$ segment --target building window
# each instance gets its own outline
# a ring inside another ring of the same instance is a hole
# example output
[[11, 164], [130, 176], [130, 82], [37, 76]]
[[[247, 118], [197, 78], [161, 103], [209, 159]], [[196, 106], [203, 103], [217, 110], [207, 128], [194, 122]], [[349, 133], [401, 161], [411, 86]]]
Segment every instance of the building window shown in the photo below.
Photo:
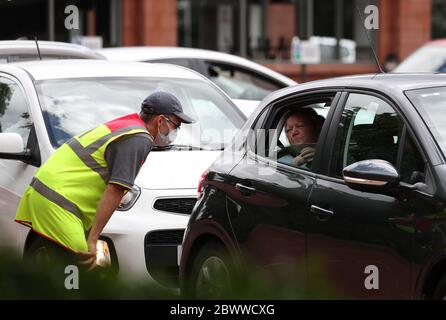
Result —
[[[378, 0], [309, 0], [313, 2], [313, 21], [310, 35], [318, 38], [321, 44], [321, 62], [339, 62], [343, 63], [368, 62], [372, 62], [373, 58], [370, 47], [370, 44], [364, 32], [364, 26], [357, 8], [361, 10], [364, 19], [365, 17], [364, 10], [367, 5], [378, 5]], [[376, 50], [377, 36], [377, 30], [368, 30], [369, 35]], [[341, 39], [340, 44], [339, 52], [337, 52], [337, 39]]]
[[[13, 40], [19, 38], [32, 40], [36, 37], [40, 40], [52, 40], [66, 42], [71, 42], [74, 36], [89, 35], [101, 36], [103, 46], [115, 46], [120, 45], [121, 15], [121, 4], [122, 0], [111, 0], [107, 1], [93, 0], [34, 0], [32, 1], [0, 1], [0, 20], [4, 26], [13, 26], [11, 27], [0, 29], [0, 40]], [[68, 15], [65, 11], [67, 5], [75, 5], [79, 10], [79, 30], [67, 30], [65, 27], [65, 20]], [[54, 10], [50, 15], [51, 1], [54, 5]], [[17, 23], [18, 20], [27, 23]], [[50, 28], [51, 24], [55, 28]]]
[[228, 53], [240, 54], [240, 1], [236, 0], [224, 0], [220, 1], [202, 0], [178, 0], [177, 4], [178, 12], [178, 45], [182, 46], [215, 50]]
[[446, 36], [446, 19], [445, 21], [446, 13], [446, 3], [442, 0], [432, 0], [432, 39], [445, 38]]
[[[363, 23], [357, 11], [357, 5], [363, 13], [366, 5], [377, 5], [379, 0], [225, 0], [217, 1], [207, 0], [178, 0], [178, 45], [183, 46], [208, 49], [245, 56], [258, 61], [271, 60], [278, 60], [289, 61], [291, 43], [293, 36], [298, 35], [305, 38], [310, 38], [319, 44], [321, 53], [321, 63], [339, 62], [344, 63], [367, 62], [373, 61], [369, 43], [364, 33]], [[369, 30], [373, 43], [377, 40], [376, 30]]]

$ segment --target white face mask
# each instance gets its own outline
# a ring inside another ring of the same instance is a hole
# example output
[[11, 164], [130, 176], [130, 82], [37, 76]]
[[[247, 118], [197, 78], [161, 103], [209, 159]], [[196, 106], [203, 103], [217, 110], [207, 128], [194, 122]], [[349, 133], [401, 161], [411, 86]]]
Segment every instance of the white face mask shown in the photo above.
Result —
[[168, 134], [168, 138], [170, 142], [168, 143], [171, 143], [176, 139], [178, 131], [178, 129], [175, 129], [171, 130]]
[[168, 134], [164, 134], [159, 131], [159, 127], [158, 129], [158, 134], [155, 139], [154, 141], [155, 145], [162, 147], [164, 147], [172, 143], [176, 138], [178, 129], [176, 129], [170, 130]]

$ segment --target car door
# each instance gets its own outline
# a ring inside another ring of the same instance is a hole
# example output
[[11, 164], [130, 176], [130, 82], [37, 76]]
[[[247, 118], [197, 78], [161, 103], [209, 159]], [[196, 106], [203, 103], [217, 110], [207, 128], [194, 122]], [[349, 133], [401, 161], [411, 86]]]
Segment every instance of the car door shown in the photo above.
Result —
[[410, 298], [413, 283], [412, 274], [412, 253], [414, 237], [413, 201], [402, 192], [393, 195], [379, 194], [353, 190], [346, 185], [342, 177], [342, 169], [353, 162], [369, 159], [380, 159], [387, 160], [399, 169], [402, 180], [410, 185], [425, 179], [424, 162], [419, 152], [412, 147], [413, 143], [408, 128], [392, 102], [381, 96], [366, 92], [346, 92], [343, 96], [342, 108], [338, 108], [330, 129], [331, 142], [327, 144], [324, 156], [326, 160], [324, 174], [317, 176], [309, 202], [310, 212], [308, 223], [308, 254], [309, 280], [312, 289], [317, 290], [322, 286], [330, 289], [326, 294], [347, 298]]
[[19, 160], [8, 160], [0, 156], [0, 246], [22, 250], [24, 242], [28, 229], [14, 222], [17, 206], [26, 187], [29, 184], [40, 161], [40, 155], [37, 143], [36, 133], [31, 115], [29, 111], [29, 105], [23, 87], [15, 78], [0, 74], [0, 133], [18, 133], [22, 137], [25, 148], [31, 150], [34, 160], [29, 163]]
[[308, 214], [308, 207], [307, 203], [315, 178], [316, 162], [318, 147], [322, 143], [324, 128], [319, 136], [315, 160], [310, 168], [298, 168], [279, 162], [277, 156], [279, 149], [284, 148], [283, 115], [295, 108], [313, 107], [317, 109], [324, 119], [336, 100], [336, 91], [312, 93], [302, 97], [295, 97], [289, 98], [264, 111], [254, 127], [248, 140], [246, 157], [229, 173], [229, 182], [226, 188], [228, 214], [237, 240], [248, 264], [253, 263], [263, 267], [274, 275], [294, 280], [298, 286], [305, 286], [306, 273], [305, 266], [306, 247], [305, 230], [306, 218]]

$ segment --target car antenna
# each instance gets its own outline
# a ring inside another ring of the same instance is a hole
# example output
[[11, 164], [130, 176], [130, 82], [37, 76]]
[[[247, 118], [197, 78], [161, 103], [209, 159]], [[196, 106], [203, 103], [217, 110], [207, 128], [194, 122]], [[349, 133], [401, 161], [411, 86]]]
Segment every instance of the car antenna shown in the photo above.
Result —
[[37, 49], [37, 50], [40, 60], [42, 60], [42, 56], [41, 55], [39, 46], [37, 37], [35, 37], [35, 41]]
[[357, 6], [357, 10], [361, 20], [363, 27], [363, 29], [367, 38], [371, 49], [376, 63], [380, 72], [381, 73], [385, 73], [381, 66], [377, 55], [375, 51], [374, 46], [368, 32], [367, 32], [366, 28], [364, 24], [365, 21], [361, 12], [361, 11], [358, 4]]

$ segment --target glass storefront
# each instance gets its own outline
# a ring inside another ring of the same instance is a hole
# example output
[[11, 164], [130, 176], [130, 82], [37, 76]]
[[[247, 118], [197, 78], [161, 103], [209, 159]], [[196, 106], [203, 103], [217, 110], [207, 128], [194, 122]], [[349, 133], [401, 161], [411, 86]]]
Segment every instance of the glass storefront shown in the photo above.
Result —
[[[178, 12], [178, 46], [201, 48], [236, 54], [257, 60], [290, 60], [290, 44], [294, 35], [302, 35], [302, 29], [306, 30], [306, 37], [311, 37], [321, 45], [321, 62], [342, 62], [347, 63], [372, 61], [371, 51], [358, 14], [356, 6], [360, 6], [362, 12], [367, 5], [377, 5], [378, 0], [178, 0], [177, 4]], [[369, 30], [373, 43], [377, 41], [377, 30]], [[337, 49], [337, 42], [341, 48]], [[299, 13], [300, 9], [304, 11]]]
[[[116, 46], [121, 44], [121, 0], [15, 0], [11, 1], [5, 0], [0, 0], [0, 20], [3, 28], [0, 28], [0, 40], [29, 39], [50, 40], [70, 42], [74, 36], [93, 34], [101, 37], [103, 46]], [[65, 27], [65, 20], [69, 14], [65, 12], [65, 8], [70, 5], [75, 5], [79, 11], [79, 30], [67, 30]]]
[[432, 39], [446, 38], [446, 1], [442, 0], [432, 0]]
[[240, 28], [240, 7], [239, 0], [223, 0], [219, 1], [205, 0], [179, 0], [177, 4], [178, 12], [178, 41], [180, 46], [217, 50], [230, 53], [238, 53], [240, 49], [239, 44]]

